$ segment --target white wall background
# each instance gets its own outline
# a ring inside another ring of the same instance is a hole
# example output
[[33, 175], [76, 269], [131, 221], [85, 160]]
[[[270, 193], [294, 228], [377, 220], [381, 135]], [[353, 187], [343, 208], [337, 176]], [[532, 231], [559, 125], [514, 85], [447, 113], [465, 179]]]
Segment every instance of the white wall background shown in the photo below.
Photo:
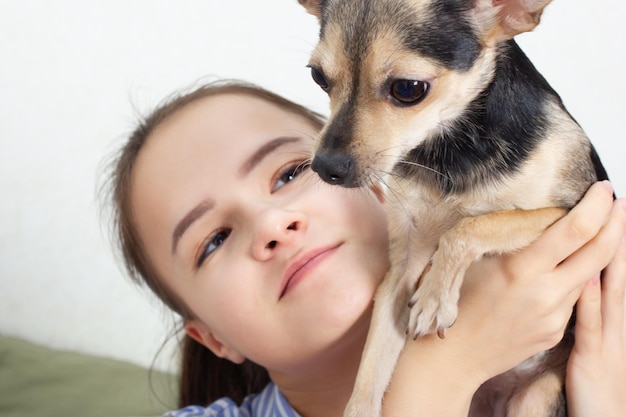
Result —
[[[105, 229], [101, 226], [97, 188], [104, 158], [118, 147], [134, 125], [137, 112], [144, 113], [166, 95], [199, 80], [214, 77], [237, 77], [253, 81], [325, 113], [327, 99], [309, 78], [305, 65], [317, 35], [316, 21], [293, 0], [111, 0], [103, 2], [33, 0], [21, 1], [0, 0], [0, 333], [19, 335], [45, 344], [115, 357], [149, 365], [173, 320], [158, 303], [130, 284], [114, 257]], [[518, 37], [526, 52], [562, 96], [565, 103], [593, 139], [620, 195], [626, 195], [626, 135], [624, 131], [626, 86], [622, 77], [626, 71], [625, 35], [621, 30], [626, 3], [616, 0], [601, 0], [592, 7], [585, 1], [557, 0], [545, 13], [541, 26], [533, 33]], [[170, 367], [166, 352], [158, 366]]]

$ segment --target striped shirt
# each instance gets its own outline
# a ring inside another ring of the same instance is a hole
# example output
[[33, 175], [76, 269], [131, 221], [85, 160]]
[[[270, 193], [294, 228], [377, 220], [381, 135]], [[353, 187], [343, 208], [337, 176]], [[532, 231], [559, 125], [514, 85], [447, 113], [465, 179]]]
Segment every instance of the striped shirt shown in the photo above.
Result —
[[300, 417], [290, 405], [274, 383], [270, 382], [260, 393], [247, 396], [240, 406], [230, 399], [226, 398], [222, 398], [216, 401], [207, 407], [197, 406], [188, 406], [177, 411], [173, 411], [166, 414], [162, 417]]

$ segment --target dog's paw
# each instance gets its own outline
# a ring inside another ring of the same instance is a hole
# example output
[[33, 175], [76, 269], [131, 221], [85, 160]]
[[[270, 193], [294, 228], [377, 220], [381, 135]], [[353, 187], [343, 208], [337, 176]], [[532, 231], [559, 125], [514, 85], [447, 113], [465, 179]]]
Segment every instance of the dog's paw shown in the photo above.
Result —
[[456, 320], [458, 312], [458, 298], [438, 288], [429, 288], [426, 280], [421, 287], [415, 292], [409, 303], [409, 321], [407, 329], [407, 334], [412, 336], [415, 340], [418, 337], [436, 332], [439, 336], [443, 338], [446, 330], [453, 325]]

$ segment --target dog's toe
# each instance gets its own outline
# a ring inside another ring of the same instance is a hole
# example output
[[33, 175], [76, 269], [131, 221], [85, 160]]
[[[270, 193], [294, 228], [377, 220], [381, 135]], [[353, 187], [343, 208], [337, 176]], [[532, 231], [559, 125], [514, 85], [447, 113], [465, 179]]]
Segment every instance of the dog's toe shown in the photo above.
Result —
[[445, 337], [445, 331], [454, 324], [457, 318], [458, 310], [457, 303], [442, 299], [436, 298], [425, 299], [424, 297], [418, 297], [414, 296], [415, 301], [410, 308], [407, 335], [411, 335], [414, 339], [427, 334], [436, 333], [441, 337]]
[[436, 312], [438, 308], [437, 303], [432, 300], [426, 303], [419, 299], [418, 298], [410, 309], [409, 318], [409, 322], [407, 332], [409, 334], [415, 339], [420, 336], [432, 333], [435, 329]]

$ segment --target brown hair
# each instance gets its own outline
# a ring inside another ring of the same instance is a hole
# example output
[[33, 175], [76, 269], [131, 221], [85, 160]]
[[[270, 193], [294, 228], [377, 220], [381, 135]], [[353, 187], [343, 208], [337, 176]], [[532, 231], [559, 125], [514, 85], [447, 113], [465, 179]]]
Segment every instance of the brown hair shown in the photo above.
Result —
[[[278, 95], [253, 84], [236, 80], [222, 80], [200, 86], [187, 93], [179, 93], [168, 98], [146, 117], [141, 120], [126, 142], [114, 157], [109, 167], [108, 186], [108, 199], [112, 204], [112, 220], [113, 234], [125, 267], [131, 278], [135, 283], [146, 286], [185, 321], [193, 318], [192, 313], [181, 299], [170, 289], [158, 275], [145, 252], [132, 215], [131, 198], [131, 185], [132, 172], [139, 153], [155, 129], [167, 119], [191, 103], [207, 97], [223, 94], [242, 94], [262, 99], [296, 115], [302, 116], [316, 128], [320, 130], [324, 122], [323, 116]], [[240, 403], [246, 395], [260, 391], [270, 380], [264, 368], [249, 361], [239, 365], [218, 357], [186, 334], [182, 342], [181, 375], [179, 394], [179, 407], [193, 404], [206, 405], [224, 395]]]

